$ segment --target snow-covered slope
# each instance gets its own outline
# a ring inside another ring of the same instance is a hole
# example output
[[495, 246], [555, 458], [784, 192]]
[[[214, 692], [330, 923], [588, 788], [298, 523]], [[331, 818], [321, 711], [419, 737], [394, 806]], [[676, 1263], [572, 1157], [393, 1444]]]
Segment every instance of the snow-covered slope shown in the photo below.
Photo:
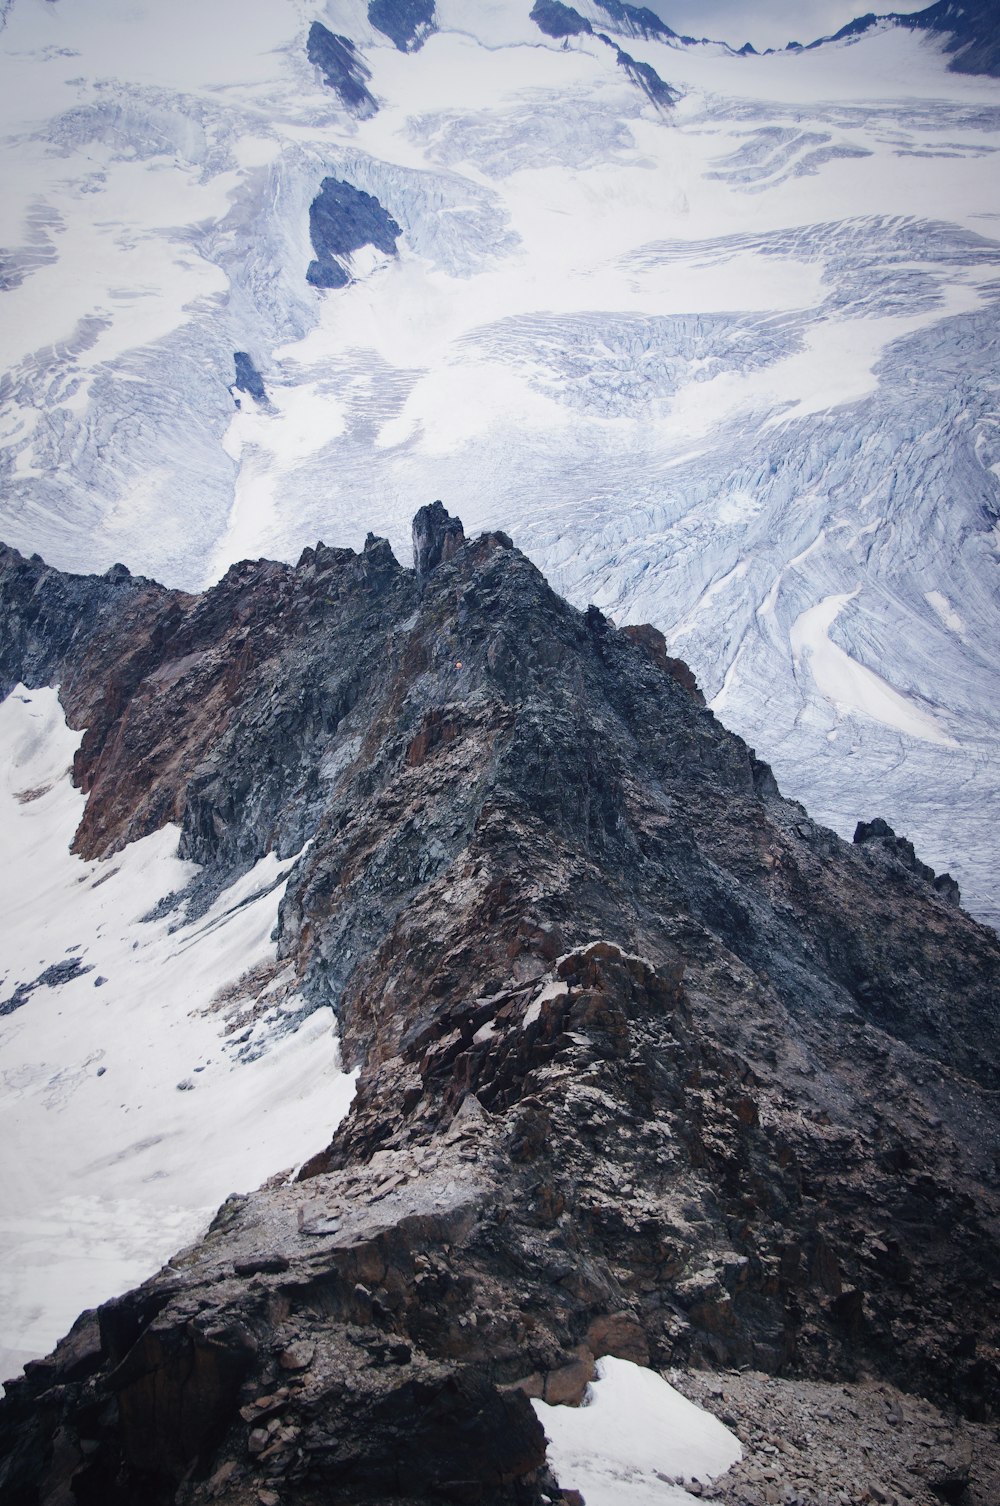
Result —
[[195, 920], [186, 920], [179, 896], [197, 869], [176, 857], [177, 828], [168, 826], [105, 862], [83, 862], [68, 851], [85, 803], [68, 773], [80, 736], [66, 728], [55, 690], [24, 691], [21, 686], [0, 707], [0, 905], [4, 929], [0, 974], [0, 1309], [0, 1380], [52, 1346], [81, 1311], [151, 1275], [180, 1247], [202, 1232], [223, 1199], [301, 1161], [330, 1133], [349, 1105], [355, 1075], [342, 1072], [331, 1010], [308, 1011], [292, 996], [285, 998], [271, 935], [291, 865], [266, 857]]
[[[198, 586], [247, 553], [292, 557], [307, 540], [359, 545], [368, 529], [388, 535], [403, 558], [413, 505], [440, 494], [470, 528], [503, 525], [577, 602], [595, 601], [619, 620], [652, 619], [695, 668], [716, 710], [772, 760], [783, 786], [842, 831], [879, 812], [912, 837], [928, 862], [956, 873], [976, 913], [1000, 914], [992, 831], [1000, 814], [996, 582], [1000, 501], [996, 375], [1000, 272], [1000, 83], [948, 72], [943, 39], [887, 24], [814, 50], [759, 58], [651, 34], [596, 1], [575, 7], [589, 28], [553, 38], [532, 18], [529, 0], [437, 1], [432, 23], [393, 40], [395, 8], [356, 0], [132, 4], [13, 0], [1, 38], [3, 144], [2, 535], [66, 568], [103, 568], [117, 558], [177, 585]], [[349, 185], [355, 250], [316, 246], [323, 181]], [[674, 106], [651, 99], [644, 67], [681, 96]], [[316, 261], [348, 279], [324, 290], [306, 280]]]

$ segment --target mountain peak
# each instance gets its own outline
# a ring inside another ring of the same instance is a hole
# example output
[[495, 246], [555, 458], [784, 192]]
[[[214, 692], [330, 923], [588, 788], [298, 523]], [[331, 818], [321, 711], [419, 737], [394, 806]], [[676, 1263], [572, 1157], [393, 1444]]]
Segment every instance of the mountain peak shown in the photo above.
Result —
[[[949, 64], [950, 71], [1000, 76], [1000, 12], [994, 0], [937, 0], [934, 4], [918, 12], [864, 13], [846, 24], [833, 34], [810, 43], [808, 49], [862, 35], [883, 23], [945, 36], [945, 52], [953, 55]], [[799, 43], [788, 43], [789, 47], [799, 48]]]
[[414, 573], [371, 534], [361, 554], [317, 545], [292, 566], [248, 562], [200, 597], [122, 578], [72, 577], [0, 552], [5, 681], [60, 682], [70, 720], [87, 726], [74, 771], [89, 795], [77, 846], [103, 852], [179, 817], [182, 854], [203, 864], [187, 904], [275, 850], [292, 860], [276, 931], [280, 957], [306, 1007], [336, 1011], [344, 1062], [361, 1070], [354, 1103], [331, 1141], [316, 1124], [316, 1152], [299, 1173], [224, 1205], [204, 1239], [142, 1288], [83, 1317], [50, 1359], [33, 1364], [0, 1409], [0, 1481], [13, 1500], [33, 1500], [36, 1479], [86, 1501], [117, 1479], [115, 1500], [192, 1501], [208, 1476], [216, 1499], [236, 1506], [253, 1488], [306, 1504], [346, 1460], [353, 1501], [384, 1501], [405, 1462], [408, 1500], [434, 1500], [460, 1470], [467, 1498], [538, 1503], [553, 1491], [530, 1398], [577, 1402], [603, 1354], [640, 1364], [703, 1363], [848, 1378], [858, 1368], [978, 1414], [1000, 1403], [980, 1354], [995, 1342], [995, 1318], [979, 1297], [995, 1270], [984, 1169], [1000, 1148], [995, 1103], [1000, 940], [956, 908], [906, 842], [877, 820], [845, 843], [779, 794], [769, 769], [704, 707], [692, 678], [649, 625], [619, 630], [595, 606], [580, 614], [502, 534], [465, 541], [461, 524], [436, 500], [414, 517]]
[[451, 558], [465, 541], [464, 529], [460, 519], [451, 517], [439, 499], [420, 509], [414, 517], [412, 531], [415, 570], [420, 577], [427, 575], [439, 564]]
[[[361, 1070], [352, 1110], [299, 1174], [224, 1206], [205, 1239], [142, 1288], [84, 1317], [51, 1359], [33, 1366], [0, 1408], [0, 1482], [25, 1501], [58, 1428], [57, 1475], [82, 1500], [115, 1477], [128, 1500], [188, 1500], [190, 1471], [231, 1483], [216, 1498], [274, 1486], [304, 1504], [349, 1446], [353, 1500], [382, 1500], [403, 1457], [412, 1500], [433, 1499], [458, 1469], [481, 1490], [531, 1503], [550, 1493], [530, 1398], [578, 1396], [602, 1354], [650, 1364], [706, 1363], [846, 1377], [858, 1367], [973, 1411], [1000, 1403], [977, 1351], [996, 1336], [980, 1297], [995, 1263], [983, 1169], [1000, 1147], [995, 1107], [1000, 940], [961, 911], [884, 822], [847, 844], [779, 795], [769, 769], [712, 715], [658, 633], [573, 609], [501, 534], [466, 541], [459, 521], [434, 501], [415, 515], [415, 573], [372, 535], [361, 553], [318, 545], [293, 566], [250, 561], [200, 597], [130, 580], [69, 576], [0, 552], [4, 681], [60, 682], [69, 720], [88, 727], [74, 768], [88, 798], [77, 847], [106, 852], [178, 818], [182, 855], [203, 865], [186, 901], [197, 905], [272, 850], [292, 863], [278, 919], [278, 954], [305, 1005], [336, 1012], [345, 1064]], [[204, 1376], [196, 1416], [179, 1403], [193, 1374]], [[866, 1254], [873, 1228], [886, 1257]]]

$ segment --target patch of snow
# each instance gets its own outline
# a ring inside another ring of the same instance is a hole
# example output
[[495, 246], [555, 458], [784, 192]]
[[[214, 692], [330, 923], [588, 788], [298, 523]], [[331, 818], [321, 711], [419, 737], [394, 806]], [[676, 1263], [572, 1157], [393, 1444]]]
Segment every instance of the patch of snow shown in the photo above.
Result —
[[547, 1458], [561, 1487], [580, 1490], [588, 1506], [690, 1506], [691, 1495], [676, 1480], [708, 1482], [726, 1471], [743, 1456], [738, 1439], [715, 1417], [691, 1403], [656, 1372], [609, 1356], [597, 1362], [597, 1379], [589, 1386], [581, 1407], [553, 1406], [538, 1400], [531, 1402], [548, 1436]]
[[839, 708], [860, 713], [917, 739], [955, 748], [960, 746], [945, 730], [934, 716], [888, 684], [882, 677], [853, 658], [828, 637], [829, 630], [846, 605], [857, 596], [858, 590], [846, 594], [829, 596], [797, 617], [789, 630], [793, 662], [808, 669], [819, 691]]
[[522, 1028], [526, 1028], [537, 1021], [540, 1017], [543, 1004], [568, 993], [568, 984], [562, 980], [553, 980], [544, 986], [529, 1005], [522, 1020]]
[[925, 593], [925, 598], [943, 625], [950, 631], [964, 638], [966, 631], [965, 622], [949, 601], [940, 591], [930, 591]]

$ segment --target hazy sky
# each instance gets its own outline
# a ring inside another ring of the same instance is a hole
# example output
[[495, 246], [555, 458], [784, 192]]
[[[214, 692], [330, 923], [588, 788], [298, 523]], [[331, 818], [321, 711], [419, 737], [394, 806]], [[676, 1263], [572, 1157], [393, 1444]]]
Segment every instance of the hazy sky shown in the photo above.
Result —
[[784, 46], [790, 39], [805, 43], [837, 30], [848, 21], [871, 10], [880, 15], [891, 11], [910, 12], [926, 8], [929, 0], [836, 0], [642, 0], [676, 31], [697, 37], [706, 36], [738, 46], [749, 40], [759, 49]]

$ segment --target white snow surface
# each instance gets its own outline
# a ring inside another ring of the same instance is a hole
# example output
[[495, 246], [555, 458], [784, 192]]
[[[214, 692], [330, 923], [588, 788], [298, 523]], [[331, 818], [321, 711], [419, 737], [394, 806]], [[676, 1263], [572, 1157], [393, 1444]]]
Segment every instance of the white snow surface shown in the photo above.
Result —
[[[197, 920], [184, 924], [182, 911], [152, 922], [141, 919], [167, 894], [182, 890], [198, 869], [176, 857], [177, 829], [169, 826], [104, 861], [82, 861], [68, 851], [85, 804], [68, 773], [80, 734], [68, 730], [55, 691], [18, 688], [0, 707], [0, 1377], [8, 1378], [29, 1358], [48, 1352], [81, 1312], [146, 1278], [203, 1229], [227, 1194], [250, 1190], [271, 1174], [292, 1167], [326, 1143], [353, 1095], [354, 1077], [342, 1071], [332, 1012], [323, 1008], [284, 1031], [279, 1010], [263, 1009], [253, 1027], [260, 1053], [240, 1060], [247, 1035], [224, 1036], [225, 1012], [208, 1008], [220, 990], [274, 961], [271, 934], [291, 863], [265, 857]], [[77, 958], [87, 971], [57, 986], [38, 985], [12, 1013], [4, 1014], [19, 984], [32, 983], [51, 966]]]
[[828, 637], [828, 632], [845, 606], [856, 596], [856, 592], [830, 596], [801, 614], [792, 624], [789, 636], [796, 668], [807, 668], [822, 696], [842, 712], [862, 714], [887, 727], [895, 728], [913, 738], [957, 748], [959, 744], [945, 732], [932, 713], [916, 706], [913, 701], [897, 691], [880, 676], [853, 658]]
[[588, 1506], [689, 1506], [691, 1496], [680, 1481], [707, 1483], [723, 1473], [742, 1457], [742, 1447], [734, 1435], [712, 1415], [688, 1400], [658, 1373], [621, 1359], [609, 1357], [597, 1361], [596, 1380], [589, 1386], [581, 1407], [554, 1406], [535, 1399], [532, 1404], [546, 1432], [548, 1461], [561, 1487], [580, 1490]]
[[[103, 570], [114, 561], [193, 589], [248, 554], [294, 559], [307, 542], [360, 546], [368, 529], [387, 536], [405, 563], [412, 512], [437, 496], [473, 531], [502, 526], [578, 605], [593, 601], [620, 622], [652, 620], [694, 669], [711, 703], [773, 764], [782, 787], [847, 836], [858, 819], [885, 815], [937, 869], [951, 869], [975, 913], [1000, 920], [1000, 878], [992, 840], [1000, 814], [1000, 691], [994, 582], [1000, 553], [1000, 416], [995, 362], [1000, 322], [1000, 81], [948, 72], [941, 39], [889, 26], [807, 52], [740, 58], [724, 47], [616, 38], [682, 94], [674, 111], [656, 110], [596, 36], [553, 42], [530, 19], [530, 0], [437, 0], [437, 29], [417, 52], [401, 52], [369, 24], [364, 0], [180, 0], [167, 10], [149, 0], [12, 0], [0, 40], [0, 537], [63, 568]], [[330, 173], [377, 197], [402, 228], [397, 258], [362, 250], [342, 291], [309, 287], [309, 205]], [[305, 40], [314, 19], [357, 44], [379, 110], [356, 121], [306, 59]], [[268, 389], [265, 404], [233, 391], [235, 350], [250, 353]], [[582, 0], [576, 7], [612, 36], [610, 17]]]

